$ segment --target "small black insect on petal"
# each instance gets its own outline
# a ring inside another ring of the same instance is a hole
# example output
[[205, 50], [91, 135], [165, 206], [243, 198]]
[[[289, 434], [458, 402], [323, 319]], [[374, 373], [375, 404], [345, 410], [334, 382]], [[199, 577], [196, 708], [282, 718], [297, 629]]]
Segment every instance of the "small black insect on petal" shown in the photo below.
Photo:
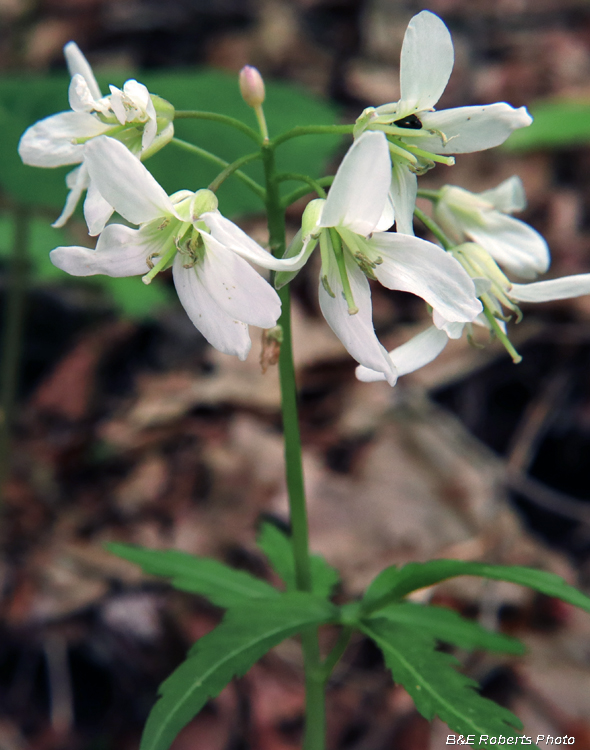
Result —
[[401, 128], [414, 129], [422, 129], [422, 124], [418, 117], [414, 113], [394, 121], [393, 124]]

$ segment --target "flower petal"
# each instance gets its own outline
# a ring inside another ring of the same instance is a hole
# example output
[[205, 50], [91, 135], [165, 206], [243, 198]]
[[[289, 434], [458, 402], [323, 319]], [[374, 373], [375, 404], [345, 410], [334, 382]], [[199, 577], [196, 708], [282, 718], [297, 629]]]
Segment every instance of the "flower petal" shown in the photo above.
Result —
[[[302, 235], [302, 228], [296, 234], [285, 253], [284, 259], [288, 259], [292, 257], [298, 256], [307, 261], [317, 244], [318, 238], [308, 234], [303, 240]], [[292, 271], [278, 271], [275, 275], [274, 281], [275, 289], [280, 289], [296, 277], [300, 269]]]
[[54, 167], [78, 163], [83, 160], [84, 146], [74, 141], [80, 138], [93, 138], [100, 135], [112, 126], [101, 122], [92, 114], [85, 112], [64, 112], [49, 117], [36, 123], [27, 129], [19, 141], [18, 152], [23, 162], [27, 165], [41, 167]]
[[167, 243], [172, 241], [171, 232], [161, 231], [153, 227], [147, 227], [137, 230], [117, 224], [111, 224], [105, 228], [100, 236], [95, 250], [76, 246], [55, 248], [50, 254], [50, 259], [55, 266], [74, 276], [86, 276], [102, 274], [114, 277], [123, 277], [146, 274], [149, 270], [147, 259], [151, 254], [165, 251]]
[[68, 91], [68, 98], [71, 109], [76, 112], [92, 112], [95, 108], [95, 100], [86, 81], [83, 76], [79, 74], [75, 74], [71, 80]]
[[[414, 371], [428, 364], [436, 358], [445, 347], [449, 339], [445, 333], [432, 325], [389, 353], [398, 373], [398, 377]], [[383, 374], [360, 365], [356, 370], [356, 378], [364, 382], [373, 382], [386, 379]]]
[[332, 227], [343, 226], [363, 236], [367, 235], [374, 231], [381, 218], [386, 205], [391, 176], [391, 163], [387, 141], [383, 133], [367, 131], [358, 138], [348, 151], [338, 169], [321, 214], [319, 227]]
[[221, 215], [218, 211], [203, 213], [200, 217], [210, 229], [211, 235], [223, 245], [247, 260], [267, 269], [279, 271], [291, 271], [300, 269], [305, 263], [309, 255], [307, 249], [308, 243], [304, 243], [301, 251], [296, 256], [280, 259], [275, 257], [261, 247], [235, 224]]
[[84, 154], [90, 177], [103, 197], [119, 214], [132, 223], [141, 224], [163, 216], [176, 215], [174, 207], [165, 191], [137, 158], [119, 141], [106, 137], [100, 137], [92, 140], [86, 144]]
[[88, 172], [84, 164], [79, 167], [77, 167], [66, 175], [66, 184], [70, 190], [61, 214], [58, 218], [51, 226], [55, 228], [60, 228], [64, 226], [74, 212], [84, 190], [87, 189], [89, 182]]
[[320, 280], [319, 289], [320, 306], [328, 324], [354, 359], [371, 370], [381, 372], [390, 384], [395, 385], [397, 375], [394, 367], [383, 346], [379, 342], [373, 329], [371, 295], [368, 281], [354, 261], [345, 252], [344, 256], [352, 293], [358, 312], [353, 315], [349, 314], [347, 304], [343, 296], [343, 289], [335, 259], [330, 253], [328, 268], [323, 267], [322, 271], [326, 273], [329, 286], [335, 296], [331, 297]]
[[465, 222], [464, 231], [468, 237], [488, 251], [496, 261], [510, 272], [522, 278], [529, 279], [535, 278], [538, 274], [547, 272], [550, 262], [550, 256], [547, 244], [543, 237], [526, 223], [496, 211], [491, 211], [483, 214], [484, 226]]
[[148, 101], [146, 107], [146, 112], [148, 119], [144, 126], [144, 130], [142, 136], [142, 151], [148, 150], [153, 143], [156, 137], [158, 128], [157, 121], [157, 114], [152, 100], [148, 92]]
[[532, 119], [524, 106], [516, 109], [503, 102], [488, 105], [454, 108], [433, 112], [424, 112], [420, 118], [425, 129], [439, 131], [445, 135], [445, 141], [437, 134], [430, 137], [411, 138], [411, 133], [404, 140], [424, 150], [439, 154], [469, 153], [494, 147], [503, 143], [514, 130], [531, 125]]
[[241, 360], [245, 360], [251, 347], [247, 324], [233, 318], [217, 305], [203, 281], [198, 274], [198, 264], [188, 269], [183, 266], [184, 260], [180, 252], [175, 258], [173, 265], [173, 276], [176, 289], [181, 303], [194, 325], [211, 345], [224, 353], [237, 355]]
[[448, 82], [454, 63], [453, 45], [449, 31], [440, 18], [428, 11], [423, 11], [411, 19], [405, 34], [401, 53], [400, 72], [401, 96], [399, 107], [400, 117], [414, 112], [431, 109], [440, 98]]
[[381, 232], [389, 230], [395, 221], [395, 214], [394, 205], [391, 192], [389, 191], [383, 212], [377, 224], [373, 230], [377, 232]]
[[482, 310], [481, 304], [475, 295], [474, 284], [459, 262], [441, 248], [425, 240], [395, 233], [374, 234], [371, 240], [367, 241], [366, 246], [370, 246], [372, 259], [379, 255], [383, 262], [375, 267], [374, 272], [378, 280], [387, 288], [410, 292], [422, 298], [449, 321], [472, 321]]
[[521, 302], [542, 302], [567, 299], [590, 294], [590, 274], [582, 274], [526, 284], [513, 284], [508, 293], [510, 299]]
[[203, 232], [202, 236], [206, 249], [204, 260], [199, 265], [197, 272], [203, 284], [217, 305], [231, 317], [246, 323], [264, 328], [269, 328], [275, 325], [281, 311], [281, 303], [277, 294], [267, 281], [244, 260], [211, 236]]
[[449, 322], [435, 310], [433, 312], [433, 322], [436, 328], [445, 333], [448, 338], [455, 339], [461, 338], [465, 325], [463, 322]]
[[70, 75], [73, 78], [76, 74], [80, 74], [85, 80], [94, 99], [99, 100], [102, 96], [100, 89], [92, 71], [91, 67], [83, 54], [75, 42], [71, 41], [64, 46], [64, 54]]
[[114, 209], [102, 196], [96, 187], [95, 183], [91, 182], [88, 187], [87, 195], [84, 204], [84, 214], [90, 236], [96, 236], [102, 232], [106, 224], [113, 214]]
[[513, 175], [492, 189], [479, 193], [478, 197], [492, 204], [496, 210], [505, 213], [512, 213], [516, 211], [522, 211], [526, 208], [527, 202], [522, 180], [517, 175]]
[[413, 215], [417, 192], [417, 177], [404, 164], [394, 161], [391, 177], [390, 190], [391, 199], [395, 208], [396, 229], [400, 234], [410, 235], [414, 235], [413, 224]]
[[121, 89], [111, 84], [109, 87], [111, 93], [110, 96], [110, 106], [120, 124], [123, 125], [126, 121], [126, 112], [123, 100], [123, 93]]

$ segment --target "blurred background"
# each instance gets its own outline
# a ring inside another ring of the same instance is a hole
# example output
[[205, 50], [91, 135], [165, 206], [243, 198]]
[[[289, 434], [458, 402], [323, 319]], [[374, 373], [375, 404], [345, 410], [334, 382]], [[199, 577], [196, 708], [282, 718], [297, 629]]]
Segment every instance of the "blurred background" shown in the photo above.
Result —
[[[63, 232], [49, 228], [64, 204], [66, 171], [23, 168], [14, 149], [23, 130], [39, 118], [66, 109], [68, 83], [61, 47], [73, 39], [86, 54], [102, 86], [136, 77], [178, 107], [225, 111], [255, 125], [252, 113], [239, 99], [236, 74], [245, 63], [257, 65], [269, 83], [268, 116], [273, 133], [306, 122], [352, 122], [364, 107], [398, 99], [399, 52], [407, 22], [424, 7], [439, 14], [452, 32], [457, 63], [439, 108], [500, 101], [530, 108], [536, 123], [497, 150], [460, 156], [452, 169], [439, 165], [422, 179], [422, 188], [453, 183], [480, 192], [517, 173], [525, 184], [530, 206], [521, 216], [547, 237], [553, 258], [550, 277], [590, 272], [590, 9], [588, 0], [405, 0], [0, 0], [0, 303], [2, 332], [0, 480], [3, 486], [0, 565], [0, 749], [5, 750], [128, 750], [135, 749], [158, 687], [195, 639], [213, 627], [222, 614], [203, 601], [170, 589], [103, 549], [110, 539], [210, 555], [267, 578], [271, 574], [254, 541], [259, 518], [287, 521], [276, 367], [260, 372], [260, 332], [252, 329], [253, 351], [243, 363], [212, 350], [186, 318], [164, 273], [148, 290], [138, 279], [81, 281], [66, 277], [46, 260], [55, 245], [89, 243], [79, 214]], [[453, 341], [434, 363], [390, 386], [356, 382], [353, 362], [318, 314], [317, 268], [309, 267], [293, 282], [295, 343], [313, 547], [343, 572], [342, 597], [355, 597], [383, 566], [444, 556], [542, 567], [588, 590], [590, 579], [590, 298], [523, 307], [526, 319], [510, 331], [524, 362], [516, 366], [494, 341], [481, 350]], [[524, 639], [530, 651], [520, 659], [457, 652], [466, 672], [481, 682], [485, 693], [522, 716], [527, 734], [574, 735], [578, 750], [590, 748], [590, 616], [508, 584], [460, 579], [421, 596]], [[288, 641], [222, 694], [179, 736], [174, 750], [285, 750], [300, 746], [303, 702], [298, 645]], [[375, 649], [358, 637], [335, 673], [329, 696], [330, 750], [439, 750], [446, 742], [447, 727], [421, 719], [404, 690], [392, 684]], [[374, 287], [375, 328], [389, 350], [425, 326], [429, 316], [420, 299]], [[146, 164], [170, 190], [204, 187], [217, 172], [169, 146]], [[284, 162], [320, 175], [333, 172], [348, 142], [312, 137], [285, 151]], [[220, 190], [220, 207], [264, 245], [267, 230], [257, 203], [235, 183]], [[243, 141], [223, 129], [179, 124], [178, 132], [230, 159], [245, 153]], [[289, 210], [289, 232], [295, 233], [306, 199]]]

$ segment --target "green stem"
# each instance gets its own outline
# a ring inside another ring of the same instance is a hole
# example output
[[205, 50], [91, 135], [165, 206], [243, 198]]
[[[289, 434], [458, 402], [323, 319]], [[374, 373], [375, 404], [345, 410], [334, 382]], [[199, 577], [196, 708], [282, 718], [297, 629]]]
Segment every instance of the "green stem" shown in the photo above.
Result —
[[293, 138], [308, 135], [322, 134], [329, 135], [339, 135], [352, 134], [354, 126], [352, 125], [336, 125], [302, 126], [298, 126], [276, 137], [270, 141], [271, 145], [275, 147]]
[[[195, 145], [178, 138], [174, 137], [171, 142], [182, 149], [199, 156], [223, 168], [229, 167], [230, 163], [210, 152]], [[233, 174], [245, 184], [256, 194], [264, 200], [265, 198], [265, 189], [254, 180], [237, 168]]]
[[262, 104], [253, 107], [256, 116], [263, 142], [267, 143], [269, 140], [269, 135], [266, 120], [263, 109]]
[[175, 112], [174, 119], [195, 119], [213, 121], [227, 125], [242, 132], [254, 141], [259, 146], [262, 139], [258, 132], [244, 123], [237, 119], [226, 115], [212, 112], [188, 110], [184, 111], [180, 110]]
[[[303, 473], [301, 444], [297, 406], [297, 395], [292, 347], [290, 297], [289, 285], [284, 285], [278, 293], [282, 303], [282, 312], [278, 322], [284, 332], [279, 361], [279, 375], [281, 387], [283, 427], [285, 446], [286, 479], [289, 501], [296, 583], [297, 589], [301, 591], [311, 591], [312, 585], [308, 533], [308, 524]], [[306, 694], [306, 723], [304, 743], [305, 750], [325, 750], [325, 696], [323, 675], [321, 669], [318, 638], [314, 628], [301, 633], [301, 637], [304, 659]], [[285, 215], [280, 198], [273, 144], [269, 142], [261, 147], [266, 181], [266, 203], [271, 252], [276, 257], [283, 257], [285, 250]]]
[[300, 181], [305, 182], [317, 193], [320, 198], [326, 198], [326, 193], [321, 184], [316, 180], [306, 175], [297, 173], [279, 173], [276, 178], [278, 182], [291, 181]]
[[302, 646], [304, 655], [305, 673], [306, 713], [305, 731], [303, 746], [304, 750], [325, 750], [326, 726], [326, 717], [325, 694], [326, 682], [322, 668], [319, 651], [318, 636], [316, 629], [311, 629], [301, 633]]
[[2, 362], [0, 376], [0, 498], [3, 494], [4, 486], [9, 473], [10, 457], [11, 431], [15, 410], [18, 387], [18, 380], [21, 358], [27, 285], [28, 269], [27, 247], [28, 243], [28, 210], [23, 207], [17, 207], [14, 211], [14, 223], [15, 231], [8, 279], [2, 347]]
[[210, 184], [208, 189], [215, 193], [223, 182], [230, 176], [238, 171], [243, 166], [256, 160], [261, 158], [261, 153], [259, 151], [243, 156], [227, 166]]
[[454, 244], [447, 236], [435, 221], [429, 217], [420, 209], [416, 207], [414, 210], [414, 214], [429, 230], [439, 241], [445, 250], [451, 250], [454, 246]]
[[332, 650], [327, 657], [322, 665], [322, 669], [325, 681], [327, 681], [331, 675], [335, 667], [343, 655], [347, 647], [354, 630], [354, 626], [344, 626], [341, 631], [338, 639]]
[[417, 192], [417, 197], [424, 198], [435, 202], [440, 199], [441, 191], [432, 189], [425, 189], [419, 188]]
[[[307, 186], [297, 189], [285, 196], [282, 200], [282, 206], [285, 208], [292, 204], [309, 193], [310, 191]], [[321, 187], [329, 187], [332, 183], [334, 179], [333, 175], [327, 176], [314, 181]]]
[[[279, 361], [279, 368], [282, 398], [282, 410], [285, 447], [286, 475], [289, 498], [297, 587], [301, 591], [311, 591], [311, 575], [308, 539], [308, 527], [303, 474], [301, 444], [297, 407], [296, 387], [292, 347], [289, 286], [284, 286], [279, 292], [282, 305], [282, 312], [278, 322], [283, 330], [283, 339]], [[274, 149], [269, 145], [263, 146], [262, 154], [267, 186], [267, 198], [266, 203], [271, 253], [276, 257], [283, 257], [285, 250], [285, 215], [281, 205], [275, 169]]]

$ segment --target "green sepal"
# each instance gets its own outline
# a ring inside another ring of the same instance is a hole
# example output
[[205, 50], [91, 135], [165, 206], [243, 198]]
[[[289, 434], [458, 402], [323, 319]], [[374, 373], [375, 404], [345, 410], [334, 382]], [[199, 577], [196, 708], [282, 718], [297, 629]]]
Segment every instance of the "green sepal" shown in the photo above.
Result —
[[154, 550], [121, 543], [110, 543], [105, 546], [112, 553], [138, 565], [147, 573], [167, 578], [173, 587], [202, 596], [218, 607], [227, 608], [252, 600], [275, 599], [281, 594], [268, 583], [244, 571], [234, 569], [218, 561], [205, 557], [200, 557], [176, 550]]
[[[285, 584], [288, 591], [296, 590], [295, 565], [291, 538], [280, 530], [275, 524], [266, 521], [261, 527], [257, 541], [258, 546], [268, 559], [273, 569]], [[340, 579], [338, 571], [327, 563], [323, 556], [316, 554], [311, 554], [310, 560], [312, 587], [312, 592], [317, 596], [329, 599], [335, 586], [339, 583]]]
[[188, 658], [160, 685], [159, 699], [149, 715], [142, 738], [140, 750], [167, 750], [180, 730], [198, 713], [209, 699], [216, 696], [235, 677], [243, 675], [267, 652], [282, 641], [307, 628], [333, 621], [337, 618], [337, 609], [324, 599], [300, 592], [282, 594], [275, 598], [266, 600], [262, 607], [260, 602], [252, 601], [229, 609], [220, 625], [198, 641], [189, 653]]

